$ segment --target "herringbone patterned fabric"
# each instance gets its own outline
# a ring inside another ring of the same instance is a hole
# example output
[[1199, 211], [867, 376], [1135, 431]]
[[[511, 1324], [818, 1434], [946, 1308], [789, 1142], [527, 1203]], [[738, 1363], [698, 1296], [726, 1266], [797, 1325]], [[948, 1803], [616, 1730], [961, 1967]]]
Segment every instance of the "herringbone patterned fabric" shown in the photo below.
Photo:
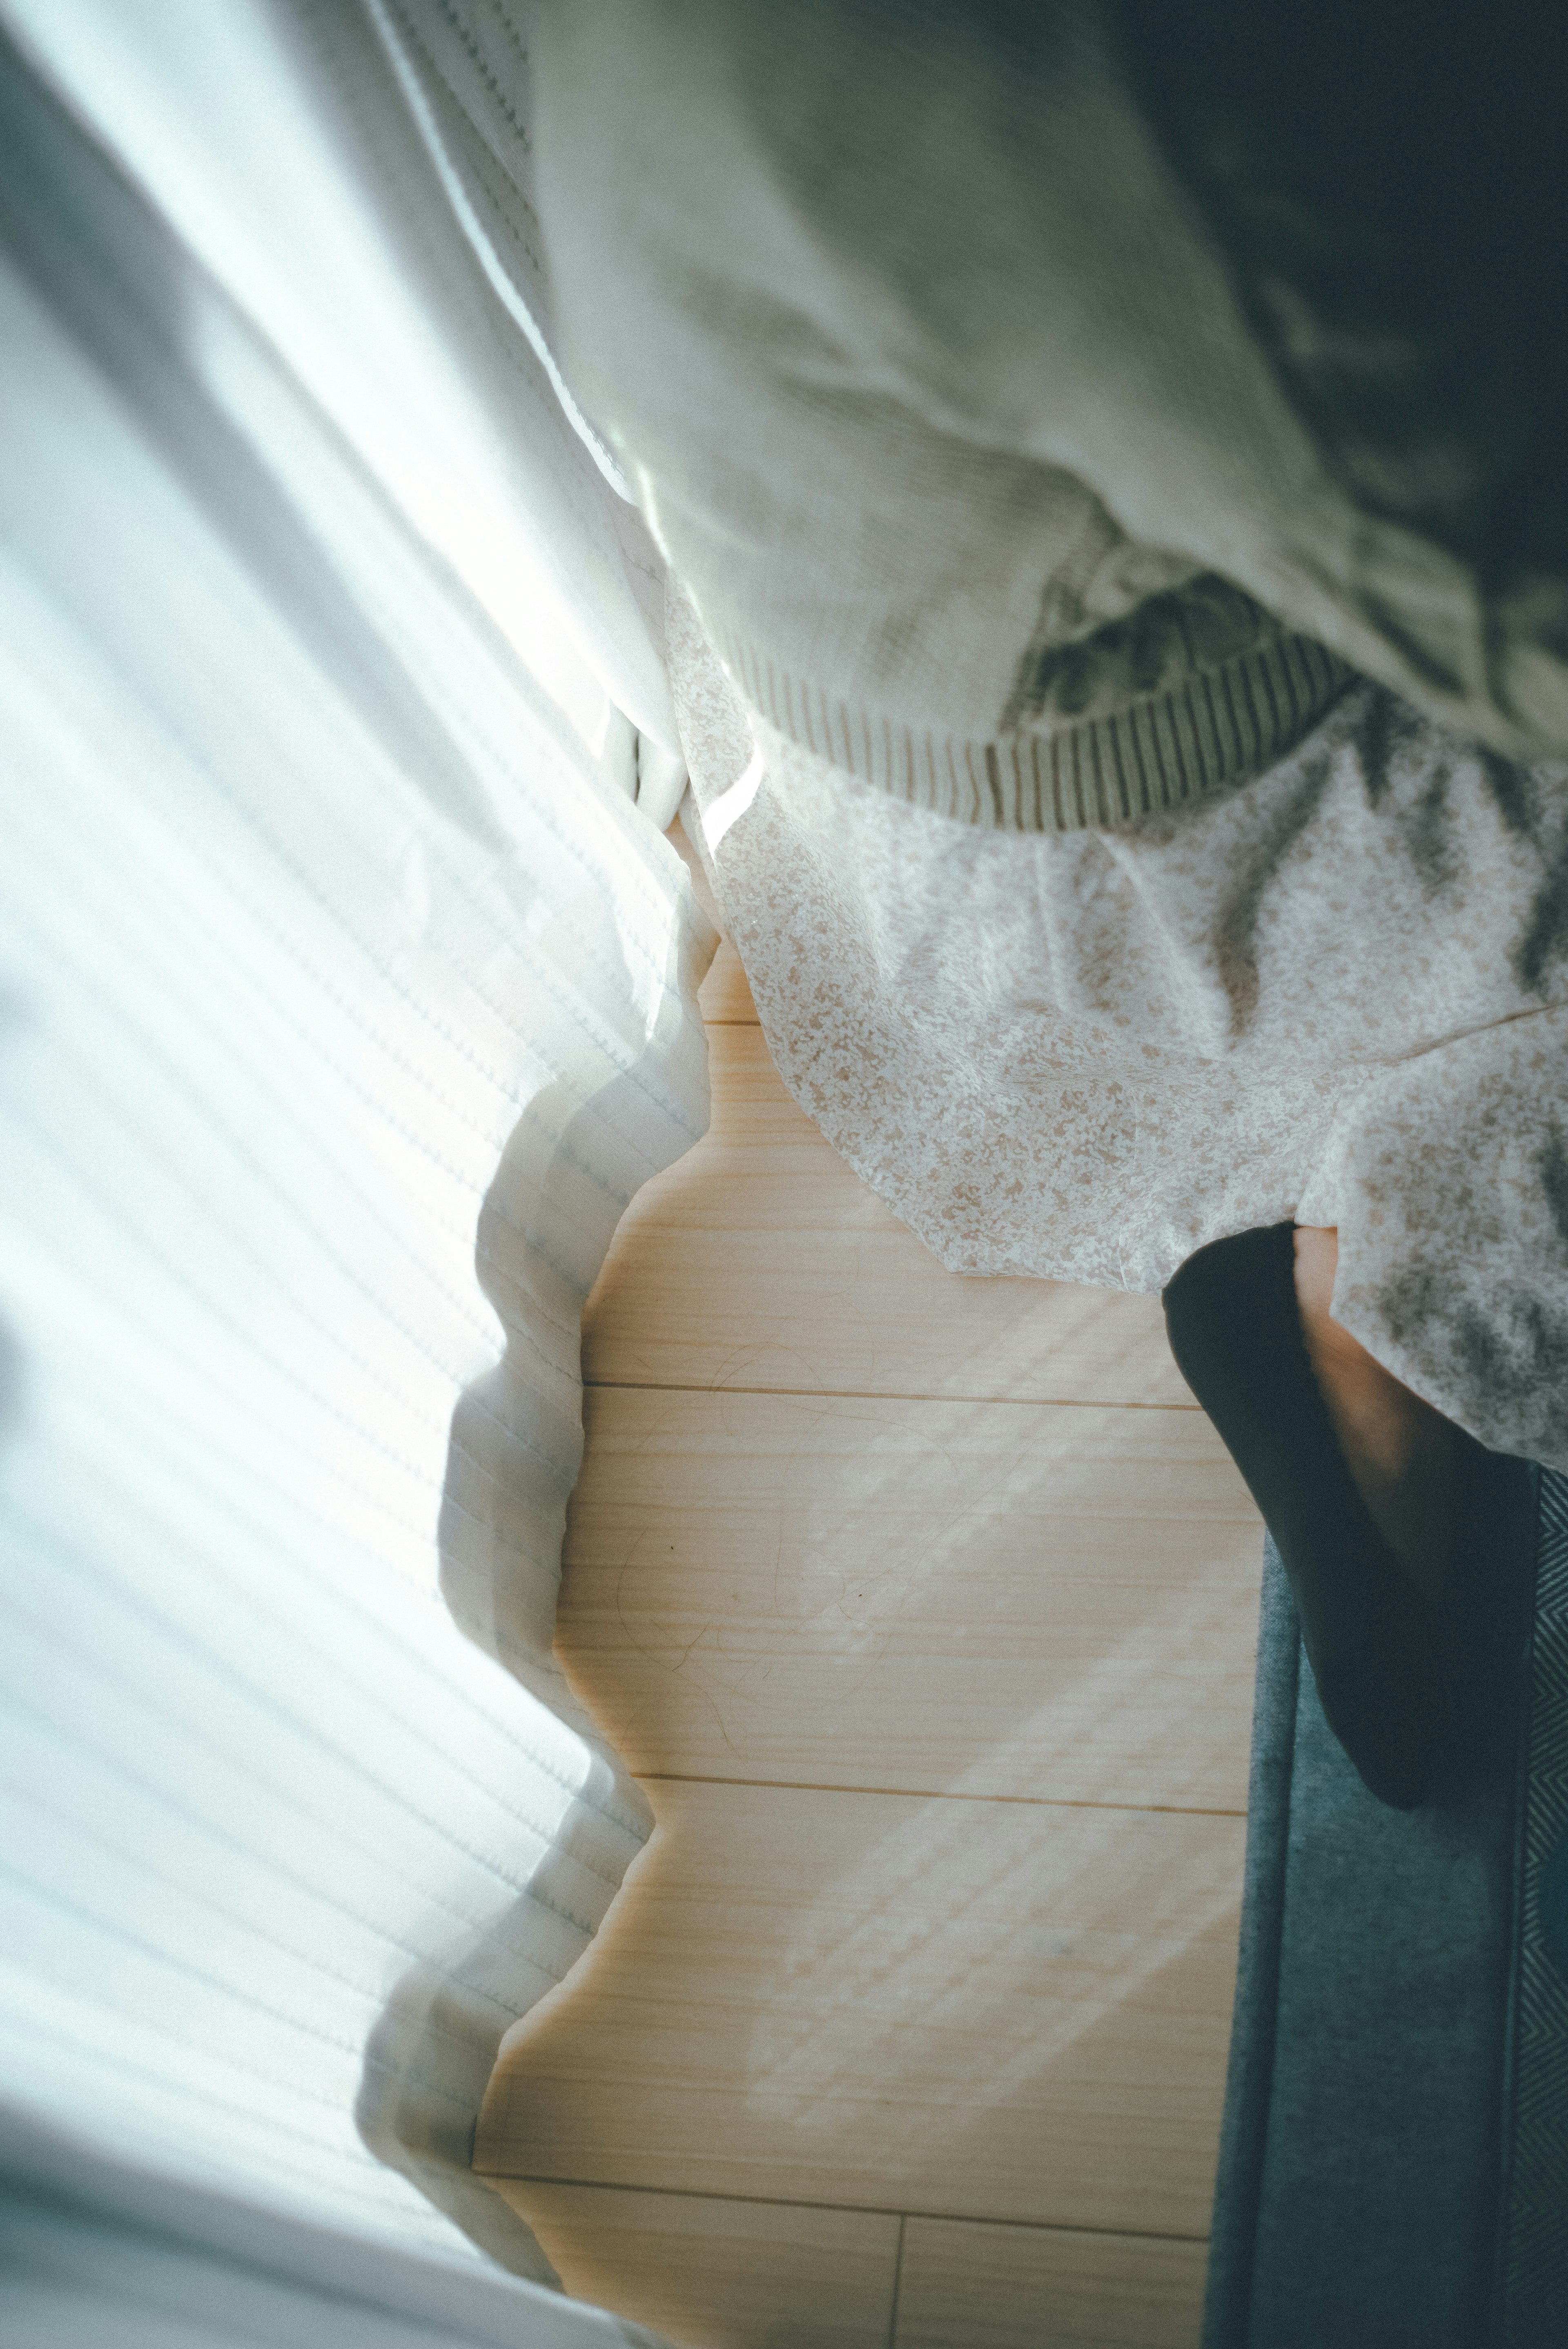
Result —
[[1529, 1696], [1528, 1763], [1523, 1820], [1523, 1901], [1516, 1999], [1512, 2110], [1505, 2122], [1507, 2165], [1503, 2224], [1501, 2341], [1508, 2349], [1544, 2349], [1562, 2341], [1568, 2320], [1568, 1972], [1549, 1947], [1540, 1897], [1543, 1874], [1568, 1837], [1568, 1476], [1546, 1470], [1541, 1477], [1540, 1545]]

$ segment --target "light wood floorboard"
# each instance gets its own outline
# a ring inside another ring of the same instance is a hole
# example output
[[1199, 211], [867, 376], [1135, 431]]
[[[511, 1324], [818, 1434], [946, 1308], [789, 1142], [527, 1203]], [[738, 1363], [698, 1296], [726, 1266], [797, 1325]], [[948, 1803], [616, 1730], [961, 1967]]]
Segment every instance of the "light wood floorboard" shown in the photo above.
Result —
[[738, 1023], [757, 1025], [758, 1014], [740, 960], [732, 943], [725, 937], [697, 996], [704, 1020], [710, 1025]]
[[712, 1119], [709, 1133], [684, 1160], [643, 1187], [624, 1216], [584, 1317], [583, 1376], [592, 1383], [1142, 1403], [1196, 1407], [1169, 1353], [1158, 1299], [1034, 1279], [971, 1278], [951, 1274], [833, 1151], [785, 1091], [757, 1026], [709, 1027]]
[[574, 1684], [634, 1770], [644, 1773], [1243, 1811], [1261, 1555], [1254, 1507], [1202, 1414], [1191, 1411], [618, 1390], [588, 1398], [588, 1468], [571, 1510], [557, 1649]]
[[[659, 1824], [584, 1963], [508, 2041], [482, 2111], [475, 2163], [534, 2225], [570, 2290], [698, 2349], [1191, 2349], [1196, 2342], [1233, 1979], [1260, 1537], [1251, 1503], [1168, 1357], [1158, 1302], [1047, 1282], [953, 1277], [838, 1158], [789, 1098], [770, 1061], [741, 966], [727, 940], [701, 991], [714, 1087], [709, 1136], [633, 1202], [584, 1317], [587, 1448], [569, 1526], [558, 1652], [607, 1733], [643, 1776]], [[705, 874], [676, 826], [672, 834], [711, 908]]]
[[1200, 2333], [1205, 2262], [1204, 2244], [1124, 2236], [915, 2219], [906, 2222], [893, 2349], [1196, 2349]]
[[507, 2179], [500, 2189], [534, 2231], [573, 2297], [614, 2305], [618, 2313], [694, 2349], [889, 2349], [900, 2225], [892, 2215]]
[[1235, 1958], [1236, 1905], [1244, 1823], [1239, 1818], [712, 1785], [654, 1784], [658, 1828], [573, 1987], [504, 2049], [480, 2116], [474, 2166], [483, 2172], [1198, 2237], [1208, 2228]]

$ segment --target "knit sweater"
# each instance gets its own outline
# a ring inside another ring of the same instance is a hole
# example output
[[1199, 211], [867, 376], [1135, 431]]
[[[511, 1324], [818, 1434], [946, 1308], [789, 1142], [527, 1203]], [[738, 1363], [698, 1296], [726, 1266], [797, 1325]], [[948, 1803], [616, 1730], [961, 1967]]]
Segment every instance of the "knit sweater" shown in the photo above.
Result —
[[857, 778], [967, 823], [1038, 831], [1111, 825], [1242, 781], [1282, 755], [1341, 689], [1348, 667], [1196, 554], [1135, 537], [1075, 469], [1046, 458], [954, 403], [895, 283], [862, 247], [854, 203], [829, 204], [820, 177], [846, 125], [800, 120], [800, 87], [768, 112], [766, 62], [746, 28], [766, 11], [573, 7], [545, 13], [535, 158], [567, 374], [617, 452], [668, 559], [745, 697], [772, 725]]
[[1326, 459], [1243, 316], [1225, 256], [1144, 117], [1105, 11], [1088, 1], [1037, 10], [840, 0], [550, 0], [536, 28], [534, 171], [564, 370], [615, 450], [666, 555], [746, 698], [784, 733], [862, 780], [967, 823], [1049, 830], [1108, 824], [1242, 781], [1284, 752], [1358, 668], [1517, 754], [1547, 748], [1563, 730], [1556, 678], [1527, 646], [1512, 667], [1472, 574], [1432, 541], [1365, 510]]

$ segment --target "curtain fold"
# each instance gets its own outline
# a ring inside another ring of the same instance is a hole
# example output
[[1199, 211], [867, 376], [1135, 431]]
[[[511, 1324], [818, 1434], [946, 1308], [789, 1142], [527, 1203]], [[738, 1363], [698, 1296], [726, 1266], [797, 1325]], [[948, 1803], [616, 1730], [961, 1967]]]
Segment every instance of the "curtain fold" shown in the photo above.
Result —
[[[550, 2279], [528, 2230], [467, 2168], [474, 2117], [501, 2037], [582, 1954], [650, 1828], [646, 1805], [567, 1690], [551, 1651], [563, 1514], [581, 1456], [580, 1311], [626, 1201], [705, 1129], [707, 1060], [694, 995], [716, 940], [655, 820], [678, 787], [645, 547], [463, 233], [369, 18], [303, 1], [7, 0], [0, 54], [0, 698], [5, 852], [0, 863], [0, 2067], [13, 2112], [133, 2174], [457, 2271], [485, 2251], [521, 2278]], [[644, 2337], [583, 2313], [584, 2338]]]

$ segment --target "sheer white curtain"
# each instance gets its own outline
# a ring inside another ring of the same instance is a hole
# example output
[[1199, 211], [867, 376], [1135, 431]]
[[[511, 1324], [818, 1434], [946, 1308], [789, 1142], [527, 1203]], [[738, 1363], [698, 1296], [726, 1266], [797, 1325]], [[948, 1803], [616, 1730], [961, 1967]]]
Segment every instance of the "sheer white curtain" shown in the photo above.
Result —
[[[6, 2223], [12, 2339], [377, 2337], [287, 2313], [306, 2283], [448, 2318], [440, 2335], [550, 2343], [634, 2335], [519, 2281], [548, 2274], [527, 2230], [467, 2168], [473, 2116], [502, 2034], [582, 1953], [650, 1826], [645, 1806], [572, 1700], [550, 1654], [563, 1511], [580, 1458], [579, 1311], [626, 1199], [703, 1130], [707, 1062], [692, 996], [715, 941], [661, 829], [675, 767], [652, 564], [446, 179], [383, 17], [341, 0], [5, 0], [0, 78], [0, 2160], [29, 2180]], [[295, 2273], [273, 2311], [224, 2298], [220, 2254]], [[657, 812], [629, 797], [637, 747]]]

